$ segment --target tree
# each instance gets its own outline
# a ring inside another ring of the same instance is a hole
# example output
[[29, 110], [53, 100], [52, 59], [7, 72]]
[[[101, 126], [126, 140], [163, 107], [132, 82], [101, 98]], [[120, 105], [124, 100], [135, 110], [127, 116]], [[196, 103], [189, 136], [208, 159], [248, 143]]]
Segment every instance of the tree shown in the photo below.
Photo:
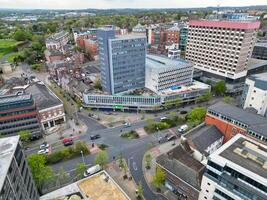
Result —
[[58, 179], [60, 183], [62, 183], [66, 182], [66, 180], [68, 177], [68, 175], [65, 171], [63, 167], [60, 167], [58, 174]]
[[152, 182], [154, 186], [158, 189], [164, 184], [166, 176], [166, 173], [159, 167], [157, 167], [156, 169], [155, 176], [154, 174], [153, 180]]
[[101, 151], [96, 155], [95, 160], [95, 164], [99, 164], [102, 168], [103, 167], [108, 163], [108, 159], [109, 160], [107, 151]]
[[204, 120], [206, 113], [206, 109], [203, 107], [198, 107], [196, 108], [195, 108], [192, 110], [191, 111], [186, 117], [187, 121], [194, 124], [199, 124], [204, 121]]
[[151, 165], [152, 158], [151, 153], [150, 155], [149, 153], [145, 155], [146, 169], [150, 169]]
[[201, 102], [203, 102], [208, 101], [212, 99], [212, 94], [209, 92], [205, 92], [204, 94], [196, 98], [196, 103]]
[[21, 140], [23, 143], [23, 144], [27, 144], [29, 142], [31, 134], [30, 131], [26, 130], [22, 130], [24, 131], [21, 131], [17, 134], [19, 135]]
[[181, 98], [178, 97], [172, 100], [167, 100], [165, 103], [164, 107], [169, 108], [170, 108], [174, 106], [179, 107], [180, 106], [182, 102]]
[[139, 198], [139, 199], [143, 197], [143, 189], [141, 181], [139, 181], [136, 192], [136, 197]]
[[229, 103], [233, 103], [234, 99], [234, 98], [229, 96], [225, 96], [223, 100], [225, 101], [223, 102]]
[[45, 165], [46, 161], [45, 155], [35, 154], [33, 154], [28, 157], [28, 163], [31, 169], [32, 174], [36, 185], [39, 190], [41, 190], [43, 185], [46, 181], [51, 180], [54, 176], [54, 172], [52, 168]]
[[78, 179], [82, 178], [86, 169], [86, 165], [83, 163], [78, 163], [75, 168], [76, 175]]
[[99, 90], [102, 90], [101, 82], [100, 79], [97, 79], [95, 83], [94, 87]]
[[221, 81], [217, 82], [213, 88], [213, 92], [214, 91], [216, 95], [223, 95], [226, 91], [226, 86], [224, 81]]
[[19, 29], [17, 30], [16, 30], [13, 36], [14, 39], [18, 41], [23, 41], [30, 40], [31, 38], [31, 34], [23, 30]]

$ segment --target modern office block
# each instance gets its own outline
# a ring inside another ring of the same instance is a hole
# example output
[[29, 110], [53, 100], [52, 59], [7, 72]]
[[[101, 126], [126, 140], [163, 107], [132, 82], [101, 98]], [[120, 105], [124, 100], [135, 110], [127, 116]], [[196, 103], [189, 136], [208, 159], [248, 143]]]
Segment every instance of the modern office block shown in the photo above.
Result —
[[19, 141], [19, 136], [13, 136], [1, 139], [0, 140], [0, 200], [39, 200], [39, 195], [36, 187], [30, 170], [24, 153], [21, 145]]
[[158, 94], [162, 93], [163, 91], [168, 90], [173, 88], [175, 89], [180, 87], [184, 85], [189, 85], [192, 83], [193, 73], [193, 65], [183, 60], [174, 60], [166, 57], [160, 56], [151, 55], [147, 55], [146, 60], [146, 88], [147, 88]]
[[246, 76], [248, 61], [251, 56], [256, 39], [256, 35], [260, 25], [260, 21], [233, 21], [203, 20], [191, 20], [189, 23], [189, 28], [187, 45], [186, 50], [186, 60], [194, 62], [196, 68], [213, 75], [231, 79], [233, 80], [241, 78]]
[[139, 88], [143, 88], [145, 84], [145, 60], [146, 38], [145, 36], [137, 35], [125, 35], [115, 36], [115, 31], [111, 28], [103, 28], [98, 30], [99, 51], [100, 55], [101, 71], [101, 76], [102, 86], [104, 91], [110, 94], [114, 94], [136, 89]]
[[179, 44], [179, 48], [181, 51], [185, 51], [186, 49], [187, 40], [188, 34], [188, 26], [183, 26], [181, 27], [180, 28], [180, 35]]
[[41, 131], [40, 124], [38, 117], [38, 113], [33, 97], [29, 94], [20, 94], [16, 95], [8, 95], [0, 96], [0, 135], [12, 135], [17, 134], [20, 132], [18, 131], [26, 130], [30, 131], [32, 134], [32, 136], [39, 136], [41, 135]]
[[253, 50], [252, 54], [252, 58], [261, 59], [263, 60], [267, 60], [267, 43], [256, 43]]
[[241, 135], [237, 135], [221, 147], [215, 152], [209, 156], [207, 167], [202, 179], [201, 186], [201, 191], [199, 196], [199, 200], [238, 200], [265, 200], [267, 196], [267, 157], [267, 146]]
[[267, 117], [267, 72], [264, 73], [252, 75], [246, 79], [246, 80], [242, 96], [242, 105], [244, 109], [254, 109], [255, 112], [265, 117]]

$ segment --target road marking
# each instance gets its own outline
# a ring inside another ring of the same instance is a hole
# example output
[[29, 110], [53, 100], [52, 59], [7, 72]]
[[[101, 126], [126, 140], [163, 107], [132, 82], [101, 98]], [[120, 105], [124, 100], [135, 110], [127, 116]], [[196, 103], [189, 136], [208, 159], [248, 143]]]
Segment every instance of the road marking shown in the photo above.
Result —
[[138, 169], [138, 168], [135, 161], [133, 161], [133, 168], [136, 172]]

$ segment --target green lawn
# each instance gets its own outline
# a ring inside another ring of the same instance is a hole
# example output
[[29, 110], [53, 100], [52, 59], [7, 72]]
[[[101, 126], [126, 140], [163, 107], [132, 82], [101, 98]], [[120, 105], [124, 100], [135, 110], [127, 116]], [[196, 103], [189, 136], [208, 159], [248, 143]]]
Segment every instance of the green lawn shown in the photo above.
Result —
[[1, 58], [5, 55], [9, 53], [14, 52], [14, 47], [15, 47], [20, 43], [14, 40], [0, 40], [0, 58]]

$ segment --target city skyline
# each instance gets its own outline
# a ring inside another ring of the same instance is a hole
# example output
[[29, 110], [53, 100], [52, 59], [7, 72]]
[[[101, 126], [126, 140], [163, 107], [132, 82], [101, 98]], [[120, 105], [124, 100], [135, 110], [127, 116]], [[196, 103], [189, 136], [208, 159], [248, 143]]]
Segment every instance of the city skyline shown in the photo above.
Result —
[[120, 8], [192, 8], [214, 6], [218, 5], [223, 6], [232, 6], [230, 7], [239, 6], [264, 5], [266, 5], [266, 1], [262, 0], [258, 0], [257, 2], [250, 0], [241, 1], [241, 0], [232, 1], [228, 0], [209, 0], [205, 1], [189, 0], [187, 1], [183, 0], [179, 1], [171, 0], [166, 5], [166, 1], [160, 0], [156, 2], [149, 0], [132, 0], [134, 1], [126, 0], [122, 1], [118, 0], [100, 0], [96, 2], [80, 0], [76, 0], [74, 4], [72, 0], [61, 0], [57, 1], [47, 0], [43, 1], [37, 0], [16, 0], [12, 1], [6, 0], [0, 0], [0, 8], [4, 8], [27, 9], [41, 9], [39, 8], [46, 9], [80, 9], [95, 8], [99, 9]]

